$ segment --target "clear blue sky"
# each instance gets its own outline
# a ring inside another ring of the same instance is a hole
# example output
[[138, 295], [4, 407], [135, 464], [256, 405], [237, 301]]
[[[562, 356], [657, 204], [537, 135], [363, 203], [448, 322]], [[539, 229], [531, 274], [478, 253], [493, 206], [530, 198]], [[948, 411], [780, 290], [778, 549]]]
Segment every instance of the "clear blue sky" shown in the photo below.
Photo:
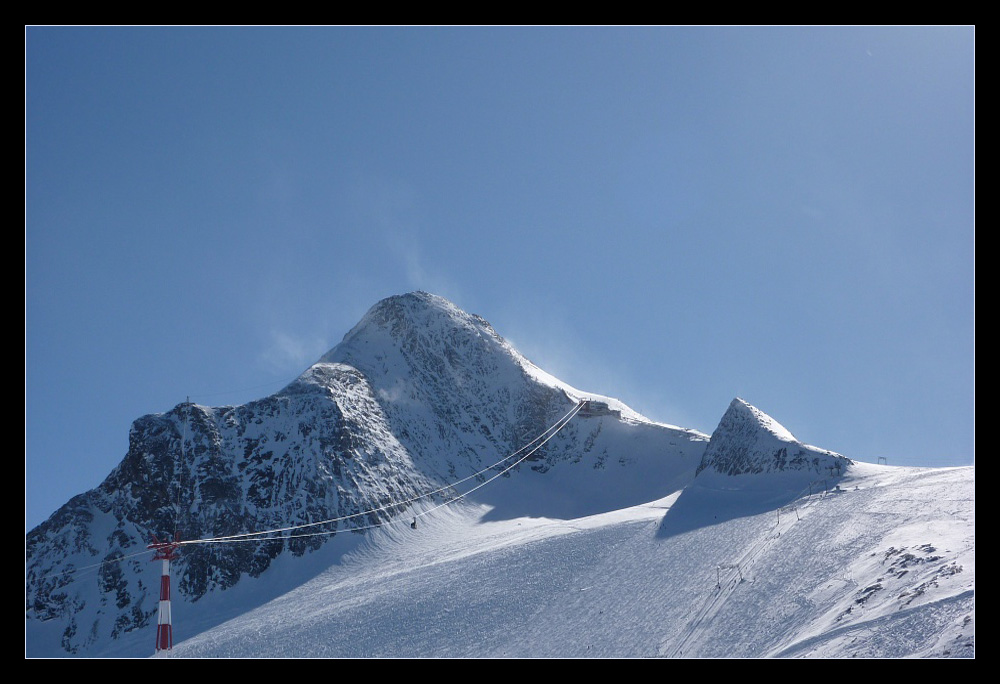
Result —
[[614, 395], [655, 420], [711, 432], [735, 395], [774, 416], [801, 440], [863, 460], [925, 466], [972, 464], [975, 446], [975, 28], [27, 28], [25, 34], [25, 528], [34, 527], [73, 495], [97, 485], [126, 454], [130, 421], [190, 399], [208, 405], [239, 404], [276, 391], [333, 346], [376, 300], [416, 289], [430, 290], [487, 319], [534, 362], [582, 390]]

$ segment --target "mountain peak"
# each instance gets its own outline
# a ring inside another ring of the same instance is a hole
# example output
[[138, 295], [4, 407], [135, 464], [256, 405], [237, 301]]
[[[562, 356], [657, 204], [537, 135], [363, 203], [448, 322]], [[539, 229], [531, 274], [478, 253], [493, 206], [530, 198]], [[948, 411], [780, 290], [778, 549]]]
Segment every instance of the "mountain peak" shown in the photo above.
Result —
[[787, 471], [801, 471], [823, 475], [829, 472], [840, 474], [851, 461], [839, 454], [803, 444], [794, 437], [791, 432], [769, 415], [742, 399], [738, 397], [733, 399], [712, 436], [698, 469], [699, 473], [708, 469], [727, 475], [735, 475]]
[[385, 346], [405, 350], [412, 350], [446, 338], [461, 344], [488, 339], [503, 347], [509, 347], [481, 316], [467, 313], [443, 297], [422, 291], [413, 292], [388, 297], [375, 304], [345, 336], [342, 342], [322, 357], [319, 362], [340, 362], [351, 363], [362, 350], [365, 357], [372, 353], [379, 354]]
[[773, 418], [740, 397], [736, 397], [732, 400], [722, 421], [731, 423], [746, 422], [759, 428], [783, 441], [797, 441], [790, 431]]
[[362, 320], [371, 319], [385, 321], [397, 318], [409, 318], [413, 316], [429, 315], [437, 315], [454, 316], [463, 313], [460, 309], [451, 302], [443, 297], [423, 291], [414, 291], [384, 298], [373, 305]]
[[349, 338], [355, 331], [371, 325], [385, 325], [403, 321], [414, 322], [423, 322], [440, 318], [450, 322], [480, 319], [465, 312], [446, 298], [423, 291], [414, 291], [384, 298], [372, 306], [355, 327], [345, 337]]

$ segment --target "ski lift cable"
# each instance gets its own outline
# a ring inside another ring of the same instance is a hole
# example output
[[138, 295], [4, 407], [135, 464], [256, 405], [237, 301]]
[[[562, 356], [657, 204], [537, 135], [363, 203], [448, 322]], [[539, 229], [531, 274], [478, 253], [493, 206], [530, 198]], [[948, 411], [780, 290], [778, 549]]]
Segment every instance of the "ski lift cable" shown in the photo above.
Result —
[[[516, 456], [543, 438], [547, 441], [557, 432], [563, 428], [579, 409], [580, 405], [576, 405], [555, 423], [518, 450], [489, 466], [455, 482], [448, 484], [436, 489], [399, 502], [392, 502], [376, 508], [322, 521], [268, 530], [194, 540], [181, 541], [180, 545], [191, 545], [201, 543], [210, 543], [248, 538], [252, 541], [260, 536], [324, 525], [370, 514], [405, 505], [455, 487], [488, 471]], [[289, 538], [291, 537], [269, 537], [269, 539]], [[551, 435], [545, 437], [551, 430], [555, 430]], [[333, 532], [323, 532], [319, 534], [330, 534]], [[529, 454], [537, 450], [536, 446]], [[525, 459], [521, 458], [518, 463]]]
[[461, 499], [492, 482], [506, 473], [530, 457], [552, 438], [580, 411], [584, 403], [580, 402], [571, 412], [561, 425], [533, 449], [515, 462], [511, 464], [488, 479], [468, 491], [438, 505], [417, 514], [416, 517], [421, 517]]
[[[251, 541], [296, 538], [287, 536], [281, 537], [263, 537], [270, 535], [325, 525], [371, 514], [406, 505], [453, 488], [490, 470], [517, 456], [542, 439], [528, 454], [465, 494], [449, 501], [454, 501], [476, 490], [508, 471], [531, 455], [564, 427], [579, 411], [584, 403], [578, 403], [552, 425], [519, 449], [496, 462], [466, 477], [431, 491], [423, 493], [402, 501], [388, 503], [382, 506], [367, 510], [321, 521], [239, 534], [184, 541], [179, 542], [180, 546], [243, 540]], [[317, 534], [332, 534], [335, 532], [325, 531]], [[352, 528], [358, 530], [369, 528]]]
[[[565, 427], [582, 408], [584, 402], [580, 402], [551, 426], [516, 451], [490, 466], [448, 485], [395, 504], [390, 504], [363, 512], [319, 522], [265, 531], [197, 540], [181, 541], [178, 545], [187, 545], [217, 543], [279, 541], [337, 534], [337, 530], [278, 536], [261, 536], [327, 524], [381, 511], [413, 502], [455, 487], [511, 459], [542, 440], [521, 458], [470, 490], [417, 515], [419, 517], [455, 502], [492, 482], [530, 457]], [[55, 573], [43, 573], [47, 575], [66, 575], [82, 573], [140, 556], [152, 554], [152, 550], [147, 549], [119, 557], [76, 568], [67, 568]], [[384, 526], [392, 521], [381, 522], [340, 531], [360, 532]]]
[[154, 553], [150, 550], [143, 550], [118, 557], [79, 567], [68, 568], [52, 573], [41, 573], [47, 576], [55, 576], [72, 574], [77, 573], [82, 573], [89, 570], [93, 570], [104, 566], [123, 562], [129, 559], [144, 555]]
[[[567, 414], [551, 427], [519, 450], [515, 454], [519, 453], [532, 444], [555, 427], [556, 429], [528, 453], [492, 477], [466, 492], [432, 508], [417, 514], [415, 517], [421, 517], [433, 511], [456, 502], [488, 484], [504, 474], [531, 456], [564, 427], [576, 414], [582, 408], [582, 403], [576, 406]], [[343, 531], [358, 532], [373, 529], [387, 525], [393, 521], [383, 521], [369, 525], [342, 530], [325, 531], [291, 535], [262, 537], [249, 535], [256, 534], [269, 534], [269, 532], [252, 533], [186, 542], [180, 544], [249, 542], [282, 541], [294, 539], [333, 535]], [[285, 528], [279, 531], [287, 531], [324, 523], [313, 523], [308, 525]], [[336, 519], [340, 520], [365, 514], [360, 513]], [[404, 502], [414, 501], [427, 495], [423, 495]], [[386, 506], [375, 511], [390, 507]], [[465, 477], [462, 481], [470, 479]], [[445, 487], [438, 491], [449, 488]]]

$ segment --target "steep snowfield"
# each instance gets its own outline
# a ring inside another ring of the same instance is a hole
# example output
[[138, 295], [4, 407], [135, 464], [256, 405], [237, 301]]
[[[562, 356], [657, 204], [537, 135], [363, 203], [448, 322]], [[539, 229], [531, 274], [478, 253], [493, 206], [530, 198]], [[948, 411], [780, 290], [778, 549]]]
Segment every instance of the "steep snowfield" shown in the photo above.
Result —
[[[569, 520], [522, 518], [482, 523], [483, 507], [454, 507], [413, 530], [403, 524], [372, 535], [365, 545], [302, 586], [213, 629], [181, 641], [170, 654], [179, 657], [831, 657], [974, 656], [974, 594], [975, 578], [973, 468], [914, 469], [854, 464], [836, 491], [809, 494], [783, 509], [745, 516], [731, 515], [721, 522], [673, 534], [668, 521], [676, 496], [623, 510]], [[184, 613], [175, 611], [176, 630], [183, 635]]]

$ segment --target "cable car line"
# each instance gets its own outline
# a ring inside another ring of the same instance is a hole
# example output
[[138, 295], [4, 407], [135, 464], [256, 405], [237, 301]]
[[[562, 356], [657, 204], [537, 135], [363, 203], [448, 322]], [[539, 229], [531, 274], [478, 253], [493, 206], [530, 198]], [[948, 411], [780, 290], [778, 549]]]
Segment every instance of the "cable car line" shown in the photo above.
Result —
[[89, 570], [94, 570], [103, 566], [122, 562], [126, 560], [151, 553], [148, 549], [140, 551], [118, 557], [79, 567], [66, 568], [61, 570], [50, 572], [41, 573], [48, 576], [54, 576], [71, 574], [76, 573], [82, 573]]
[[[549, 427], [522, 447], [489, 466], [449, 484], [399, 502], [389, 503], [376, 508], [318, 522], [247, 533], [178, 542], [177, 546], [189, 546], [198, 544], [279, 541], [337, 534], [338, 530], [276, 536], [266, 536], [334, 523], [403, 506], [454, 488], [493, 469], [526, 451], [521, 457], [468, 491], [453, 497], [425, 511], [415, 514], [414, 520], [456, 502], [492, 482], [532, 456], [568, 424], [586, 403], [581, 401]], [[127, 555], [76, 568], [68, 568], [44, 575], [64, 575], [80, 573], [141, 556], [152, 554], [153, 550], [147, 549]], [[392, 520], [338, 531], [360, 532], [384, 526]]]
[[[579, 402], [552, 425], [519, 449], [493, 464], [457, 481], [402, 501], [389, 503], [379, 507], [347, 515], [316, 522], [273, 529], [239, 534], [184, 541], [179, 542], [180, 547], [200, 544], [257, 541], [273, 541], [336, 534], [337, 530], [314, 532], [294, 535], [266, 536], [330, 524], [403, 506], [428, 497], [441, 493], [493, 469], [530, 448], [526, 454], [491, 477], [468, 491], [416, 515], [415, 519], [461, 499], [495, 480], [531, 456], [558, 433], [581, 409], [584, 403]], [[349, 528], [353, 532], [376, 528], [387, 524], [387, 521], [361, 527]]]

